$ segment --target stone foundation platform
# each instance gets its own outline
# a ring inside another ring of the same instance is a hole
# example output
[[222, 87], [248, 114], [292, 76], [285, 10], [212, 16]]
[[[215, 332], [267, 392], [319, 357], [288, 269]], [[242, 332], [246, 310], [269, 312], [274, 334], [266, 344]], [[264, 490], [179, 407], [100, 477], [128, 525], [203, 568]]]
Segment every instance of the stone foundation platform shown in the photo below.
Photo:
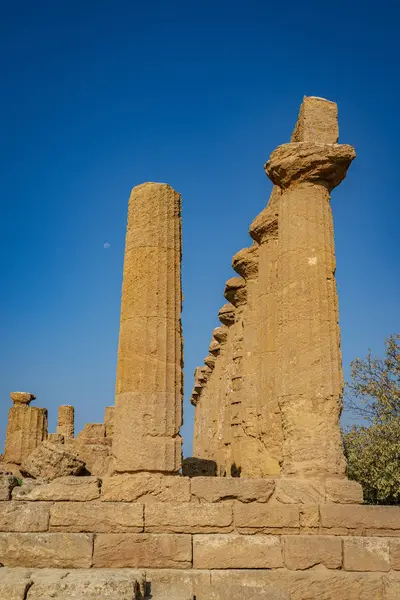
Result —
[[320, 599], [327, 600], [392, 600], [400, 598], [400, 508], [362, 505], [360, 485], [346, 480], [254, 479], [204, 477], [192, 478], [143, 473], [134, 475], [117, 475], [100, 480], [95, 477], [66, 477], [47, 482], [24, 480], [21, 485], [13, 476], [0, 477], [0, 600], [28, 600], [73, 599], [120, 600], [142, 598], [181, 600], [239, 599], [302, 600]]

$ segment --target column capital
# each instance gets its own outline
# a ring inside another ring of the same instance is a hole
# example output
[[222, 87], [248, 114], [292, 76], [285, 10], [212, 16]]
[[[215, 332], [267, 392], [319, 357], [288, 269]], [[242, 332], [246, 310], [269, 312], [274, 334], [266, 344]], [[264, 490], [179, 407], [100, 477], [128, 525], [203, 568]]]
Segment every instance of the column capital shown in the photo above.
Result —
[[226, 282], [224, 293], [225, 298], [232, 304], [236, 307], [240, 306], [246, 303], [246, 296], [247, 298], [246, 289], [246, 284], [245, 280], [241, 277], [233, 277]]
[[216, 357], [210, 354], [206, 356], [206, 357], [204, 360], [205, 365], [207, 365], [212, 371], [215, 367]]
[[213, 337], [216, 341], [222, 345], [226, 343], [227, 339], [228, 330], [227, 326], [223, 325], [222, 326], [215, 328], [212, 333]]
[[36, 397], [34, 394], [27, 392], [12, 392], [10, 393], [10, 397], [12, 400], [14, 405], [24, 405], [29, 406], [29, 405], [32, 401], [36, 399]]
[[271, 193], [267, 206], [257, 215], [251, 224], [249, 230], [250, 236], [260, 245], [271, 239], [277, 239], [278, 235], [279, 201], [282, 191], [278, 186], [274, 186]]
[[221, 323], [229, 327], [234, 324], [235, 320], [235, 308], [231, 303], [227, 303], [222, 306], [218, 313], [218, 317]]
[[254, 244], [250, 247], [244, 248], [235, 254], [232, 260], [232, 268], [242, 277], [246, 280], [249, 280], [257, 278], [258, 272], [259, 246]]
[[266, 173], [273, 183], [281, 188], [285, 189], [292, 185], [306, 182], [326, 185], [330, 191], [345, 178], [347, 170], [356, 155], [354, 148], [346, 144], [322, 144], [310, 142], [287, 143], [277, 147], [272, 153], [265, 166]]

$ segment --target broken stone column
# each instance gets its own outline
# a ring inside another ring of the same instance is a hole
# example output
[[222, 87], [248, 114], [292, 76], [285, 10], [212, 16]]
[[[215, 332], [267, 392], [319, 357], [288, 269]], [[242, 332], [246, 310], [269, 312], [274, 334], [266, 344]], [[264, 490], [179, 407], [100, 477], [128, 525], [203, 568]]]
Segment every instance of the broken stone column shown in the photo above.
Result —
[[169, 473], [178, 472], [181, 466], [181, 440], [179, 432], [182, 421], [182, 340], [180, 316], [182, 299], [180, 266], [181, 260], [181, 196], [167, 184], [146, 183], [133, 188], [129, 202], [123, 280], [114, 423], [113, 450], [116, 472], [155, 471]]
[[251, 236], [259, 245], [257, 304], [258, 308], [257, 325], [257, 361], [255, 367], [258, 372], [254, 377], [259, 381], [260, 414], [259, 421], [260, 435], [262, 442], [268, 453], [268, 461], [266, 465], [266, 475], [279, 474], [282, 455], [282, 440], [283, 442], [281, 415], [276, 390], [276, 368], [277, 306], [276, 300], [278, 288], [277, 269], [279, 201], [281, 191], [279, 187], [274, 186], [268, 204], [254, 220], [250, 227], [249, 232]]
[[[283, 474], [294, 475], [329, 475], [344, 476], [345, 466], [339, 424], [342, 402], [343, 379], [341, 365], [340, 336], [338, 322], [338, 304], [335, 279], [335, 264], [333, 226], [330, 204], [330, 193], [344, 178], [355, 153], [351, 146], [336, 144], [337, 126], [331, 117], [329, 127], [318, 128], [324, 104], [330, 117], [336, 113], [336, 106], [321, 99], [315, 99], [317, 117], [307, 116], [314, 106], [313, 99], [308, 99], [303, 110], [302, 124], [298, 125], [293, 136], [296, 141], [279, 147], [272, 153], [265, 170], [273, 183], [281, 188], [282, 194], [279, 200], [278, 274], [277, 370], [276, 385], [283, 426]], [[314, 141], [297, 141], [312, 137]]]
[[70, 405], [64, 405], [59, 407], [58, 412], [58, 421], [57, 426], [56, 433], [63, 436], [64, 440], [74, 438], [74, 407]]
[[19, 465], [24, 461], [43, 440], [47, 439], [48, 428], [47, 413], [46, 409], [29, 406], [30, 402], [36, 398], [33, 394], [24, 392], [14, 392], [10, 394], [13, 404], [9, 411], [5, 446], [4, 459], [5, 463], [11, 463]]

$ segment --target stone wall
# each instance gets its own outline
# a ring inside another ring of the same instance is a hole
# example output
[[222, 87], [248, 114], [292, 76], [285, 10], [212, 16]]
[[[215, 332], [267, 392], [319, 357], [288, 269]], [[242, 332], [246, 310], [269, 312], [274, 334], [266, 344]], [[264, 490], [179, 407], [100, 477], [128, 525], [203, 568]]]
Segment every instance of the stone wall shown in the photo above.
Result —
[[[64, 477], [47, 483], [24, 479], [21, 487], [12, 476], [0, 477], [0, 560], [5, 568], [0, 570], [0, 589], [18, 589], [29, 581], [30, 591], [27, 596], [14, 595], [10, 598], [64, 598], [61, 582], [68, 575], [71, 585], [93, 580], [88, 569], [100, 570], [100, 581], [104, 576], [102, 569], [140, 569], [135, 572], [121, 572], [117, 578], [121, 586], [125, 576], [146, 583], [142, 597], [207, 600], [211, 598], [233, 598], [236, 588], [249, 586], [250, 596], [291, 599], [393, 600], [400, 591], [400, 509], [396, 507], [362, 506], [359, 486], [352, 482], [334, 479], [308, 481], [293, 479], [256, 479], [165, 476], [160, 474], [140, 473], [105, 477], [102, 481], [95, 477]], [[57, 569], [51, 577], [47, 570], [47, 577], [34, 569]], [[50, 596], [49, 586], [59, 590], [59, 595]], [[107, 571], [109, 583], [117, 574]]]

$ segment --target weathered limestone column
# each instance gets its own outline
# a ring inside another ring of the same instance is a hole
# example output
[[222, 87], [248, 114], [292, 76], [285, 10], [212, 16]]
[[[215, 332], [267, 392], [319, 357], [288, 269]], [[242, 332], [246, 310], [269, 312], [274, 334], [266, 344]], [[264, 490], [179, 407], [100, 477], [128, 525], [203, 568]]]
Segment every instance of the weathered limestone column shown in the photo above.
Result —
[[58, 412], [58, 421], [57, 426], [56, 433], [62, 435], [66, 439], [70, 439], [74, 438], [74, 407], [70, 405], [64, 405], [59, 407]]
[[194, 457], [213, 460], [218, 464], [218, 471], [221, 472], [221, 448], [223, 444], [220, 428], [220, 412], [223, 408], [223, 398], [222, 391], [227, 359], [226, 355], [228, 330], [226, 326], [214, 328], [212, 340], [209, 349], [210, 354], [205, 359], [206, 366], [196, 368], [194, 387], [191, 402], [196, 407], [195, 418], [193, 453]]
[[268, 418], [267, 427], [271, 428], [274, 417], [270, 417], [271, 405], [270, 400], [262, 386], [265, 364], [264, 352], [266, 339], [266, 335], [260, 336], [264, 323], [260, 323], [260, 311], [265, 317], [264, 297], [260, 295], [259, 263], [260, 251], [258, 244], [253, 244], [250, 248], [246, 248], [237, 253], [233, 258], [232, 264], [233, 268], [246, 282], [246, 302], [243, 306], [242, 316], [243, 328], [243, 357], [241, 363], [241, 369], [243, 376], [240, 427], [242, 433], [237, 442], [240, 449], [237, 453], [240, 457], [241, 477], [263, 477], [279, 473], [279, 464], [271, 450], [270, 438], [265, 439], [265, 419]]
[[280, 145], [272, 154], [266, 165], [266, 171], [271, 180], [282, 189], [279, 205], [278, 275], [279, 283], [278, 305], [277, 368], [276, 386], [282, 417], [284, 439], [282, 473], [293, 475], [333, 475], [344, 476], [345, 466], [339, 426], [342, 403], [341, 399], [343, 386], [338, 318], [338, 305], [335, 278], [335, 266], [333, 226], [330, 204], [330, 191], [342, 181], [355, 154], [354, 149], [347, 145], [306, 142]]
[[269, 455], [267, 475], [279, 474], [282, 457], [282, 444], [283, 440], [281, 416], [276, 390], [276, 368], [277, 306], [278, 279], [277, 274], [279, 199], [281, 194], [281, 189], [274, 185], [268, 204], [254, 220], [250, 227], [249, 232], [251, 236], [259, 245], [258, 294], [257, 345], [258, 359], [257, 363], [258, 373], [256, 377], [259, 381], [260, 415], [259, 425], [261, 439]]
[[13, 404], [9, 411], [5, 445], [4, 460], [6, 463], [21, 464], [41, 442], [47, 438], [48, 430], [47, 413], [46, 409], [29, 406], [30, 402], [36, 398], [33, 394], [22, 392], [14, 392], [10, 394]]
[[247, 289], [245, 280], [241, 277], [235, 277], [228, 280], [225, 287], [224, 296], [235, 308], [235, 321], [230, 328], [231, 342], [230, 360], [226, 370], [226, 377], [225, 392], [227, 408], [227, 413], [225, 434], [226, 452], [226, 463], [225, 470], [227, 476], [241, 476], [241, 442], [244, 435], [242, 424], [243, 396], [243, 314], [247, 299]]
[[179, 432], [182, 421], [182, 341], [180, 316], [182, 299], [180, 266], [181, 262], [181, 196], [167, 184], [146, 183], [133, 188], [129, 202], [123, 280], [114, 423], [113, 452], [115, 459], [115, 470], [121, 472], [154, 471], [169, 473], [178, 472], [181, 466], [181, 440]]

